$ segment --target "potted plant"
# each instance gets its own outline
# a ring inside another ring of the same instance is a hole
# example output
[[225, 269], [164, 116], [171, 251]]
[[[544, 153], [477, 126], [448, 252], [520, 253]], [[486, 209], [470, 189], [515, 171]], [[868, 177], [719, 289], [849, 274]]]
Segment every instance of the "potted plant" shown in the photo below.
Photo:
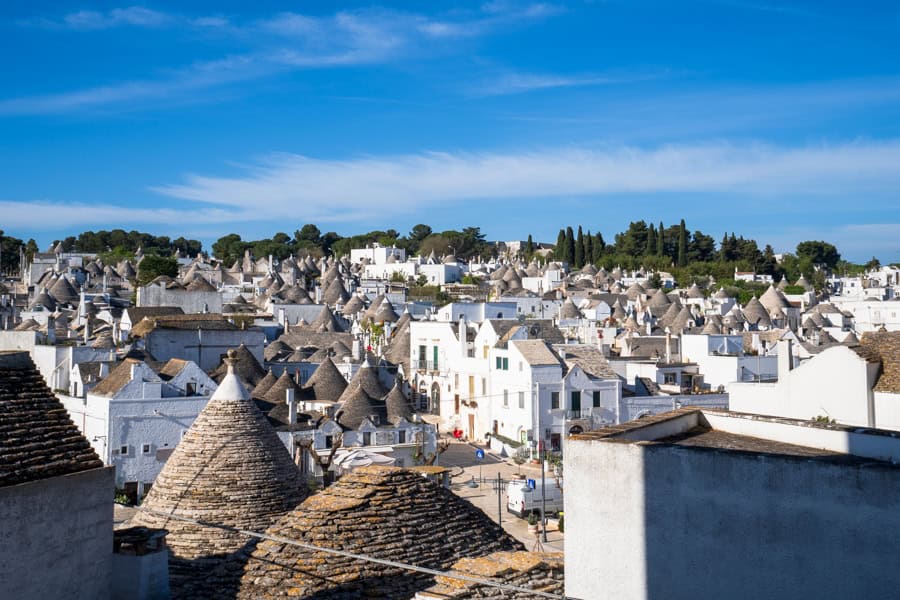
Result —
[[538, 529], [538, 518], [535, 512], [530, 512], [527, 520], [528, 524], [528, 531], [531, 533], [537, 533]]

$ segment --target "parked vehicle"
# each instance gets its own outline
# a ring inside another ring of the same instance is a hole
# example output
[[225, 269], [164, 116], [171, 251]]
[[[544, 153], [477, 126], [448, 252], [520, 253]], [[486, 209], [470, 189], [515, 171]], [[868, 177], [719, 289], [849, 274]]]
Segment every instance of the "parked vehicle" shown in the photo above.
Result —
[[[512, 480], [507, 486], [507, 511], [520, 517], [524, 517], [533, 512], [540, 514], [542, 509], [542, 489], [540, 480], [534, 481], [535, 487], [531, 488], [526, 480]], [[564, 510], [563, 491], [560, 483], [554, 478], [545, 480], [545, 501], [547, 514], [554, 514]]]

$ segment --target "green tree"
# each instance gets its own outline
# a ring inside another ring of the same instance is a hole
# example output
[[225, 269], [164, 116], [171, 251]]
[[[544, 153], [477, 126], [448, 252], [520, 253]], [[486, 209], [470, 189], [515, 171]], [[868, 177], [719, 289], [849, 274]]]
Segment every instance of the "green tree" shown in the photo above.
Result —
[[564, 229], [560, 229], [554, 249], [554, 257], [559, 260], [564, 260], [566, 241], [566, 233]]
[[648, 256], [652, 256], [656, 254], [658, 246], [657, 238], [657, 234], [655, 226], [651, 223], [649, 226], [647, 233], [647, 240], [646, 249], [644, 254]]
[[525, 249], [525, 260], [530, 262], [534, 255], [534, 244], [533, 239], [531, 234], [529, 234], [526, 242]]
[[564, 261], [568, 263], [570, 266], [574, 263], [575, 253], [575, 241], [574, 232], [571, 226], [566, 228], [565, 241], [565, 250]]
[[158, 255], [146, 255], [138, 266], [138, 285], [142, 286], [147, 284], [157, 277], [164, 275], [173, 278], [178, 275], [178, 263], [174, 258], [157, 256]]
[[871, 260], [867, 262], [864, 266], [866, 271], [872, 271], [877, 270], [881, 268], [881, 263], [877, 258], [873, 256]]
[[584, 246], [584, 237], [581, 224], [579, 225], [574, 249], [574, 264], [576, 268], [581, 268], [585, 265]]
[[594, 240], [592, 246], [592, 262], [595, 264], [599, 263], [606, 249], [606, 244], [603, 237], [601, 232], [596, 232]]
[[716, 253], [714, 238], [699, 231], [694, 231], [691, 236], [691, 240], [689, 244], [688, 255], [689, 262], [708, 262], [714, 260]]
[[239, 234], [233, 233], [220, 237], [212, 246], [213, 255], [227, 265], [230, 266], [242, 257], [245, 249], [249, 248], [249, 244], [243, 242]]
[[679, 227], [677, 257], [677, 266], [683, 267], [687, 265], [687, 233], [684, 219], [681, 219]]
[[796, 249], [797, 256], [800, 258], [809, 258], [813, 264], [823, 264], [832, 270], [841, 258], [835, 246], [824, 241], [818, 241], [806, 241], [799, 243]]
[[585, 245], [584, 250], [584, 254], [585, 264], [592, 263], [594, 262], [593, 255], [594, 257], [593, 243], [594, 245], [594, 238], [589, 229], [585, 235], [584, 242]]
[[655, 254], [660, 257], [665, 256], [665, 231], [664, 226], [661, 220], [657, 231], [657, 245]]

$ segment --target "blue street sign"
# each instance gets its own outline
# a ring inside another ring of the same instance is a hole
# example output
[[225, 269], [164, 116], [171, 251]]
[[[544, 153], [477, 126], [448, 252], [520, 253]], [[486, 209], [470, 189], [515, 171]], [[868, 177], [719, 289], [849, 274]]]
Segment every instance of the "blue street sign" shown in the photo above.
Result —
[[535, 479], [527, 479], [527, 484], [528, 488], [532, 489], [532, 490], [536, 488], [536, 483]]
[[483, 460], [485, 457], [485, 453], [483, 449], [477, 449], [475, 453], [475, 457], [479, 460]]

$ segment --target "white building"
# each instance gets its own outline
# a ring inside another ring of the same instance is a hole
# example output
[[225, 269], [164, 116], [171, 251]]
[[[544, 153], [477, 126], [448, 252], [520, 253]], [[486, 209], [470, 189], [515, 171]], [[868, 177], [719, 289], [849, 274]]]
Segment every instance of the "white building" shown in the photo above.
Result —
[[356, 264], [361, 263], [364, 259], [368, 260], [370, 264], [379, 265], [383, 265], [392, 260], [392, 262], [403, 263], [406, 259], [406, 253], [404, 249], [392, 246], [387, 248], [376, 242], [371, 245], [364, 248], [351, 249], [350, 254], [350, 261]]
[[900, 519], [894, 499], [900, 497], [900, 437], [886, 431], [845, 427], [716, 410], [683, 409], [614, 428], [568, 437], [564, 454], [566, 547], [565, 558], [565, 595], [569, 597], [597, 600], [646, 599], [692, 600], [699, 598], [795, 600], [801, 598], [894, 598], [900, 585], [900, 571], [888, 566], [900, 564], [900, 545], [895, 541]]
[[110, 372], [107, 377], [82, 397], [60, 396], [71, 417], [105, 463], [116, 467], [116, 485], [134, 497], [141, 498], [150, 487], [171, 453], [216, 389], [216, 385], [195, 363], [178, 359], [171, 359], [157, 372], [144, 362], [127, 358]]
[[763, 352], [750, 356], [743, 351], [743, 335], [699, 335], [681, 334], [681, 353], [683, 361], [695, 363], [703, 375], [704, 383], [712, 389], [717, 389], [733, 382], [746, 381], [765, 381], [777, 379], [777, 358], [774, 353], [766, 356]]
[[828, 418], [842, 424], [900, 431], [900, 332], [886, 333], [868, 333], [864, 335], [859, 346], [850, 347], [839, 345], [828, 348], [792, 369], [792, 362], [785, 357], [790, 356], [791, 341], [782, 341], [779, 346], [778, 379], [772, 383], [732, 383], [727, 386], [732, 410], [799, 419]]

